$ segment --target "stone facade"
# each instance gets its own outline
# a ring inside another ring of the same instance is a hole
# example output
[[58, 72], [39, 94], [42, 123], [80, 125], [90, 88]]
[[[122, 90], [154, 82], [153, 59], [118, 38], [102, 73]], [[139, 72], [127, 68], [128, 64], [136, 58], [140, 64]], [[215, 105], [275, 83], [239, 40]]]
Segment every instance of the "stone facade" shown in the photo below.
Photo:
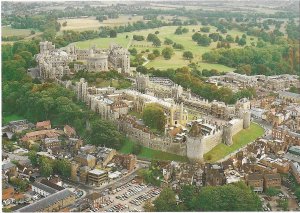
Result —
[[72, 62], [81, 61], [80, 64], [76, 63], [74, 65], [74, 71], [85, 70], [92, 72], [96, 72], [107, 71], [111, 69], [116, 70], [121, 73], [130, 74], [130, 55], [128, 51], [120, 46], [115, 44], [110, 45], [109, 49], [98, 49], [94, 46], [89, 49], [79, 49], [74, 46], [69, 46], [60, 49], [56, 49], [54, 44], [53, 46], [51, 42], [46, 41], [44, 42], [40, 42], [40, 53], [36, 55], [36, 59], [40, 72], [40, 77], [44, 79], [50, 78], [51, 79], [60, 78], [71, 74], [69, 63]]

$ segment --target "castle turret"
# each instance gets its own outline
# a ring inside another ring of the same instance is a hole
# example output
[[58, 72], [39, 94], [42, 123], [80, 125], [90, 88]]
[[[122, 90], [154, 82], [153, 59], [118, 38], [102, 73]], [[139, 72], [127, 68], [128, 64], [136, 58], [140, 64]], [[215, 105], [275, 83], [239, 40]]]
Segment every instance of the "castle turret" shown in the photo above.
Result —
[[233, 144], [232, 137], [232, 126], [234, 126], [230, 123], [227, 123], [223, 128], [223, 143], [229, 146]]
[[248, 111], [244, 111], [243, 116], [243, 128], [246, 129], [250, 127], [251, 118], [250, 120], [251, 115], [250, 111], [246, 110]]

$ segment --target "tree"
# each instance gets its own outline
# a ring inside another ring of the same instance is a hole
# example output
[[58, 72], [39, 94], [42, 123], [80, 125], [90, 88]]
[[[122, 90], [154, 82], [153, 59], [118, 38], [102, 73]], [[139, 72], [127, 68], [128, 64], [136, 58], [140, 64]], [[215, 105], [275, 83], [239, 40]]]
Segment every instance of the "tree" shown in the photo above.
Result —
[[69, 178], [71, 175], [71, 162], [70, 164], [69, 160], [65, 159], [57, 159], [59, 160], [55, 160], [53, 167], [53, 170], [57, 173], [61, 175], [66, 178]]
[[187, 209], [188, 210], [193, 210], [193, 198], [194, 198], [196, 193], [195, 188], [193, 185], [184, 185], [184, 187], [183, 185], [179, 194], [179, 199], [183, 202]]
[[128, 50], [130, 53], [130, 54], [134, 56], [137, 55], [137, 49], [136, 48], [133, 48]]
[[246, 45], [246, 39], [245, 38], [241, 38], [238, 43], [241, 47], [242, 46]]
[[143, 147], [142, 146], [141, 144], [137, 143], [135, 143], [133, 147], [132, 153], [136, 155], [140, 154], [140, 152], [141, 152]]
[[175, 194], [173, 190], [169, 188], [164, 188], [166, 189], [163, 189], [159, 196], [153, 201], [154, 205], [156, 211], [161, 212], [176, 211], [177, 206]]
[[153, 52], [153, 53], [155, 56], [156, 57], [160, 56], [160, 51], [158, 49], [154, 49]]
[[239, 182], [234, 184], [229, 184], [221, 186], [209, 186], [203, 187], [199, 193], [194, 199], [194, 206], [196, 211], [256, 211], [261, 211], [262, 207], [262, 204], [259, 197], [243, 182]]
[[9, 183], [17, 188], [21, 191], [23, 191], [21, 192], [27, 191], [27, 190], [29, 186], [29, 181], [20, 179], [21, 178], [14, 178], [16, 177], [12, 178], [9, 181]]
[[31, 150], [28, 154], [28, 157], [30, 161], [33, 166], [37, 166], [38, 163], [37, 152], [32, 150], [32, 152]]
[[147, 58], [150, 60], [154, 60], [156, 56], [152, 53], [150, 53]]
[[166, 121], [166, 117], [164, 114], [163, 108], [156, 104], [149, 104], [144, 108], [142, 116], [144, 123], [151, 128], [155, 129], [159, 131], [163, 131], [165, 127]]
[[300, 188], [298, 187], [295, 191], [295, 195], [299, 201], [300, 199]]
[[210, 30], [210, 27], [204, 26], [206, 27], [201, 27], [200, 30], [202, 32], [206, 32], [207, 34]]
[[110, 33], [109, 31], [110, 38], [113, 38], [117, 37], [117, 31], [115, 30], [110, 30]]
[[167, 47], [162, 50], [162, 54], [165, 59], [170, 59], [173, 54], [174, 53], [173, 48], [169, 47]]
[[167, 45], [172, 45], [174, 42], [170, 39], [169, 38], [165, 38], [164, 44]]
[[155, 212], [155, 208], [151, 202], [152, 201], [147, 200], [144, 205], [143, 207], [146, 212]]
[[52, 161], [49, 159], [45, 157], [41, 157], [40, 159], [39, 157], [39, 166], [40, 172], [43, 177], [48, 177], [52, 175], [53, 173], [53, 168]]
[[190, 51], [186, 51], [183, 53], [183, 57], [188, 60], [193, 59], [193, 53]]
[[152, 42], [155, 47], [157, 47], [161, 46], [161, 42], [159, 38], [157, 38], [159, 37], [155, 38]]
[[184, 48], [184, 46], [182, 44], [174, 43], [173, 46], [174, 49], [179, 49], [183, 50]]
[[97, 119], [91, 122], [91, 130], [89, 131], [90, 137], [90, 143], [98, 146], [100, 145], [104, 145], [108, 147], [114, 148], [118, 148], [121, 147], [122, 139], [122, 137], [120, 133], [113, 124], [107, 121], [99, 119]]

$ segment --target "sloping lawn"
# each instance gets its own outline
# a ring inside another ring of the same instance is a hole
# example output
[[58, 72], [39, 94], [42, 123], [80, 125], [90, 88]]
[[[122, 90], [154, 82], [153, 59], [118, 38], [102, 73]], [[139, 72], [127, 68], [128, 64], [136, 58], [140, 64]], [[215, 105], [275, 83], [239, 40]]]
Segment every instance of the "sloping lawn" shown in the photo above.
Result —
[[[187, 157], [181, 156], [178, 155], [165, 152], [151, 149], [146, 147], [143, 147], [138, 157], [143, 158], [149, 159], [160, 160], [172, 161], [172, 160], [176, 161], [187, 162], [188, 161]], [[134, 142], [130, 141], [131, 140], [126, 140], [124, 144], [120, 150], [118, 150], [122, 153], [127, 154], [132, 153]]]
[[11, 121], [20, 120], [24, 119], [24, 118], [18, 115], [14, 114], [8, 115], [4, 115], [3, 113], [2, 117], [3, 115], [2, 120], [2, 125], [6, 125], [7, 124]]
[[215, 162], [223, 158], [233, 152], [237, 150], [247, 144], [253, 141], [264, 134], [264, 129], [260, 126], [258, 124], [252, 123], [251, 124], [249, 129], [244, 129], [239, 132], [235, 135], [233, 137], [233, 145], [229, 146], [226, 145], [222, 143], [213, 148], [213, 149], [204, 155], [204, 158], [206, 162]]

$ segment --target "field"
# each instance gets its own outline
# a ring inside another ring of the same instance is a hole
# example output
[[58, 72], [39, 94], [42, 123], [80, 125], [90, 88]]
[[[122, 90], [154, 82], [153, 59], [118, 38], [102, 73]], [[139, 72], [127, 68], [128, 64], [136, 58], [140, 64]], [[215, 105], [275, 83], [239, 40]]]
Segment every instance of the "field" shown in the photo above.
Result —
[[[171, 160], [177, 161], [181, 161], [185, 162], [189, 160], [185, 157], [177, 155], [164, 152], [156, 150], [151, 149], [146, 147], [143, 147], [140, 154], [139, 153], [138, 157], [143, 158], [149, 159], [160, 160], [173, 161]], [[127, 154], [132, 153], [134, 142], [127, 140], [126, 140], [123, 146], [119, 151], [125, 154]]]
[[10, 27], [6, 26], [2, 26], [1, 28], [2, 32], [2, 36], [4, 37], [9, 36], [22, 36], [26, 37], [30, 35], [31, 30], [29, 29], [14, 29]]
[[60, 31], [67, 30], [81, 31], [90, 30], [99, 30], [99, 27], [104, 26], [108, 26], [112, 27], [117, 26], [126, 25], [130, 23], [138, 21], [143, 20], [142, 16], [121, 15], [120, 17], [116, 19], [112, 19], [104, 20], [103, 22], [99, 22], [96, 18], [97, 17], [80, 18], [68, 19], [61, 19], [57, 21], [62, 25], [65, 21], [67, 22], [67, 26], [61, 26], [61, 27]]
[[[110, 43], [117, 43], [123, 46], [123, 47], [136, 48], [139, 53], [148, 49], [151, 53], [155, 49], [159, 49], [160, 51], [168, 45], [161, 44], [163, 45], [157, 48], [153, 47], [151, 42], [143, 41], [133, 41], [132, 38], [133, 35], [142, 35], [146, 38], [149, 33], [154, 33], [157, 31], [160, 33], [157, 35], [162, 42], [162, 44], [166, 37], [175, 42], [183, 45], [185, 49], [183, 50], [175, 50], [174, 54], [170, 60], [166, 60], [161, 56], [147, 63], [146, 67], [150, 68], [153, 67], [159, 69], [178, 68], [183, 66], [187, 66], [190, 62], [189, 60], [185, 60], [182, 56], [183, 52], [187, 50], [191, 51], [194, 56], [193, 62], [198, 63], [198, 67], [201, 69], [215, 69], [219, 71], [232, 71], [235, 69], [217, 64], [211, 64], [202, 62], [202, 54], [203, 54], [216, 48], [218, 42], [212, 42], [209, 47], [204, 47], [197, 45], [197, 43], [192, 40], [192, 35], [200, 29], [201, 25], [193, 25], [189, 26], [184, 26], [189, 29], [189, 32], [181, 35], [175, 35], [174, 33], [177, 27], [178, 26], [167, 26], [153, 29], [143, 30], [126, 33], [119, 33], [116, 38], [100, 38], [79, 42], [74, 43], [77, 47], [82, 48], [88, 48], [95, 44], [98, 48], [107, 48]], [[226, 33], [232, 35], [234, 38], [238, 35], [240, 38], [244, 33], [234, 29], [229, 31]], [[247, 36], [247, 45], [251, 45], [251, 42], [257, 43], [257, 38], [253, 37], [252, 36], [253, 40], [250, 40], [251, 36]], [[241, 48], [235, 43], [231, 44], [231, 48]], [[216, 28], [211, 26], [210, 33], [216, 32]], [[142, 54], [147, 57], [147, 52]]]
[[2, 116], [2, 125], [6, 125], [7, 124], [11, 121], [20, 120], [24, 119], [24, 118], [18, 115], [14, 114], [10, 115], [6, 115], [2, 114], [3, 118]]
[[233, 145], [229, 146], [226, 145], [222, 143], [218, 145], [209, 152], [204, 155], [204, 157], [205, 161], [210, 162], [215, 162], [223, 158], [233, 152], [237, 150], [247, 144], [253, 141], [264, 134], [264, 129], [260, 126], [258, 124], [252, 123], [249, 129], [244, 130], [244, 129], [240, 131], [240, 132], [233, 136]]

